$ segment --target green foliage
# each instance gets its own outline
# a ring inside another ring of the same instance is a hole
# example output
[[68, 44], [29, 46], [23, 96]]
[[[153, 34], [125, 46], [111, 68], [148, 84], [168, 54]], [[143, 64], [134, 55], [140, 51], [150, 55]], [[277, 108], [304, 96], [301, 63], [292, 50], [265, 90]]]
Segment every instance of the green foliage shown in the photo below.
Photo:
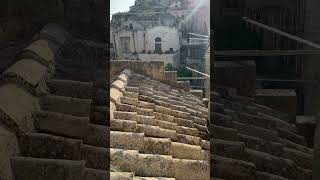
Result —
[[192, 77], [192, 72], [191, 71], [186, 69], [187, 68], [178, 68], [177, 71], [177, 76], [180, 77]]
[[168, 71], [174, 71], [175, 69], [171, 63], [169, 63], [165, 66], [165, 70]]

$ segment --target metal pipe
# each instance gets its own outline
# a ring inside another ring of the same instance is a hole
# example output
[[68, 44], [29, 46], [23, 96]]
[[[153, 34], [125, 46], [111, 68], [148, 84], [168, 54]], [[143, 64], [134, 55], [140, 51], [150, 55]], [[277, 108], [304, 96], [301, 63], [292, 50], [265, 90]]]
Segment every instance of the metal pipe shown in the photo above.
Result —
[[255, 50], [236, 50], [232, 51], [214, 51], [214, 56], [225, 57], [231, 57], [240, 56], [244, 57], [255, 56], [288, 56], [307, 55], [320, 55], [320, 51], [318, 50], [271, 50], [267, 51]]
[[267, 30], [275, 33], [286, 37], [292, 39], [296, 41], [310, 46], [316, 48], [320, 49], [320, 45], [317, 44], [307, 40], [301, 38], [287, 33], [279, 30], [275, 28], [265, 25], [256, 21], [250, 19], [246, 17], [243, 17], [243, 21], [244, 20], [249, 23], [265, 29]]
[[201, 37], [209, 38], [209, 36], [199, 34], [193, 33], [188, 33], [188, 34]]
[[210, 78], [210, 75], [206, 74], [201, 72], [188, 67], [185, 68], [187, 69], [197, 73]]

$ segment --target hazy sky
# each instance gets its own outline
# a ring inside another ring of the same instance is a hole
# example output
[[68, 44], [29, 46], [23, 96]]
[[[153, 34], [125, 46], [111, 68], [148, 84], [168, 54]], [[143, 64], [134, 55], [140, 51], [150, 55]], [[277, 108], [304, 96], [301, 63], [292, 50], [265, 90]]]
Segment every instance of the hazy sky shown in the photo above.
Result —
[[135, 0], [111, 0], [110, 3], [110, 7], [111, 15], [118, 12], [123, 12], [128, 11], [130, 6], [134, 5]]

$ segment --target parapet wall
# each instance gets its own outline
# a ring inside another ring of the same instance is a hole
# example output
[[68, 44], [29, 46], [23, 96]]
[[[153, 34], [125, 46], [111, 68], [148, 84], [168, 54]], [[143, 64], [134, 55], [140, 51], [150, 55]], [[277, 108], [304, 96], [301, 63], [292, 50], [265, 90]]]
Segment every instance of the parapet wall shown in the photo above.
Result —
[[177, 88], [180, 88], [185, 90], [188, 91], [190, 90], [190, 84], [187, 82], [181, 82], [177, 81], [177, 75], [176, 71], [165, 71], [164, 65], [164, 61], [152, 61], [130, 60], [115, 60], [110, 62], [111, 68], [110, 67], [111, 72], [110, 73], [111, 77], [114, 77], [120, 74], [123, 70], [128, 69], [129, 69], [138, 74], [141, 74], [149, 77], [155, 80], [161, 81], [171, 85]]

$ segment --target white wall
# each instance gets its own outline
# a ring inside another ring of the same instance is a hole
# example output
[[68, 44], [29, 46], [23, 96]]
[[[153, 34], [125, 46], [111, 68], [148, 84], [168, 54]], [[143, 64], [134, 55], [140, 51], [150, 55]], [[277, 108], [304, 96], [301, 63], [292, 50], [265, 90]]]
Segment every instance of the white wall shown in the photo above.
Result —
[[180, 41], [179, 34], [177, 29], [173, 27], [161, 26], [157, 26], [152, 28], [147, 29], [146, 36], [146, 52], [148, 52], [150, 50], [152, 53], [155, 49], [155, 40], [158, 36], [159, 37], [161, 38], [162, 46], [162, 51], [165, 52], [173, 48], [173, 51], [176, 51], [180, 49]]
[[169, 63], [170, 63], [174, 66], [176, 66], [179, 61], [180, 56], [180, 52], [177, 52], [173, 54], [151, 54], [139, 53], [138, 55], [140, 60], [151, 61], [163, 61], [165, 66]]

